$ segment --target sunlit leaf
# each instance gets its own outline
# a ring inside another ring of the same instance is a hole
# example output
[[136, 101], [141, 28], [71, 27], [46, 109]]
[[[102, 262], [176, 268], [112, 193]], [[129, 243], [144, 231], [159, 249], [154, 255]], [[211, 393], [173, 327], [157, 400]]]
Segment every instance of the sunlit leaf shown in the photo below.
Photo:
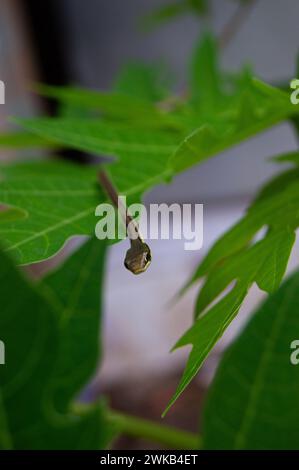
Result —
[[193, 55], [190, 89], [192, 103], [199, 107], [204, 114], [210, 113], [217, 108], [222, 97], [221, 94], [221, 88], [222, 78], [218, 66], [218, 61], [216, 40], [211, 35], [207, 34], [200, 41]]
[[[3, 164], [0, 168], [0, 200], [2, 204], [18, 212], [22, 217], [11, 217], [12, 213], [0, 212], [0, 234], [1, 242], [8, 251], [12, 253], [20, 264], [27, 264], [39, 261], [50, 257], [60, 250], [67, 240], [76, 235], [93, 235], [98, 220], [95, 216], [95, 208], [101, 203], [108, 201], [99, 183], [97, 174], [100, 168], [96, 165], [88, 167], [53, 160], [45, 162], [32, 162], [9, 164]], [[129, 154], [124, 156], [121, 164], [113, 164], [107, 165], [107, 169], [114, 181], [121, 195], [127, 196], [127, 203], [139, 202], [140, 196], [145, 190], [162, 181], [169, 176], [165, 171], [165, 163], [159, 159], [136, 160]]]
[[[100, 115], [110, 120], [114, 120], [127, 123], [133, 123], [137, 129], [140, 127], [146, 129], [156, 128], [182, 130], [182, 125], [179, 120], [163, 112], [148, 98], [139, 96], [150, 92], [146, 87], [152, 86], [148, 83], [138, 84], [141, 88], [140, 93], [135, 93], [133, 97], [128, 91], [107, 93], [72, 87], [58, 87], [42, 85], [38, 87], [39, 92], [45, 96], [59, 101], [62, 105], [75, 107], [92, 112], [95, 116]], [[123, 83], [120, 88], [126, 88]], [[157, 93], [152, 90], [151, 93]]]
[[0, 199], [5, 205], [15, 207], [25, 212], [26, 217], [12, 221], [7, 221], [0, 224], [0, 233], [2, 245], [15, 256], [19, 263], [26, 264], [48, 258], [53, 255], [62, 247], [66, 240], [74, 235], [92, 235], [95, 224], [95, 218], [94, 214], [95, 208], [104, 198], [103, 192], [96, 185], [96, 174], [95, 169], [83, 168], [79, 166], [58, 162], [36, 162], [27, 164], [3, 165], [0, 170], [1, 175], [0, 192]]

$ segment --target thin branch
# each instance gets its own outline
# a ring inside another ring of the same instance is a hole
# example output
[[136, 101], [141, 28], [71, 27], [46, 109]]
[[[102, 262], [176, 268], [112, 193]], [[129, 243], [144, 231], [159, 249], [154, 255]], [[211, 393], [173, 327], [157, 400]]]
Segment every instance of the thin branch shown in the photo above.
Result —
[[245, 22], [247, 18], [254, 6], [257, 2], [257, 0], [248, 0], [247, 2], [243, 2], [239, 4], [235, 12], [230, 19], [219, 36], [218, 41], [220, 49], [223, 49], [228, 46], [228, 45], [232, 39]]
[[143, 239], [139, 231], [139, 227], [137, 223], [134, 218], [130, 215], [125, 206], [124, 207], [119, 197], [119, 195], [117, 190], [113, 184], [107, 173], [103, 169], [99, 171], [98, 176], [99, 181], [104, 190], [116, 209], [120, 210], [121, 215], [127, 231], [129, 239], [135, 238], [135, 234], [137, 233], [140, 240]]

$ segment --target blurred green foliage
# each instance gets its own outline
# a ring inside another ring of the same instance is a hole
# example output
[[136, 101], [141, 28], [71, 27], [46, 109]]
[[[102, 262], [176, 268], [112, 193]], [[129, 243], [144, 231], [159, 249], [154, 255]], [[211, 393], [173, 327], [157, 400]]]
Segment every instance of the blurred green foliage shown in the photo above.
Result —
[[299, 367], [291, 363], [290, 358], [292, 352], [291, 343], [298, 338], [299, 324], [298, 310], [299, 298], [299, 273], [297, 272], [274, 294], [259, 309], [240, 336], [224, 355], [209, 392], [204, 415], [203, 448], [208, 449], [246, 449], [267, 450], [298, 449], [299, 435], [299, 403], [298, 398], [299, 376]]
[[105, 244], [96, 240], [90, 240], [70, 257], [58, 270], [50, 274], [40, 283], [29, 282], [15, 267], [6, 254], [0, 253], [1, 302], [0, 331], [6, 346], [6, 364], [1, 366], [0, 399], [0, 449], [94, 449], [105, 448], [115, 433], [105, 416], [105, 407], [103, 403], [84, 407], [84, 413], [78, 415], [74, 406], [74, 401], [96, 368], [100, 353], [99, 338], [101, 304], [100, 299], [100, 288], [103, 276]]
[[126, 65], [120, 72], [114, 85], [114, 89], [117, 93], [128, 95], [133, 98], [137, 98], [152, 102], [159, 102], [168, 96], [168, 88], [171, 82], [170, 75], [165, 67], [162, 65], [151, 66], [137, 62], [133, 62]]

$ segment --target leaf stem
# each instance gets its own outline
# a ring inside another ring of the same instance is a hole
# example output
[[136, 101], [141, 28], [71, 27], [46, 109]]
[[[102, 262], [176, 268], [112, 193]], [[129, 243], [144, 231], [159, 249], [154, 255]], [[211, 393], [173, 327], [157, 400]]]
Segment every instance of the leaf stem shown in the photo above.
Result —
[[250, 12], [253, 7], [257, 2], [257, 0], [248, 0], [245, 2], [243, 1], [237, 8], [235, 12], [225, 26], [218, 39], [220, 49], [224, 49], [227, 46], [246, 20]]
[[170, 427], [170, 426], [161, 425], [154, 422], [119, 412], [110, 410], [108, 417], [111, 422], [116, 425], [119, 430], [123, 433], [130, 436], [147, 439], [156, 442], [173, 449], [194, 449], [198, 450], [201, 446], [201, 438], [196, 434]]

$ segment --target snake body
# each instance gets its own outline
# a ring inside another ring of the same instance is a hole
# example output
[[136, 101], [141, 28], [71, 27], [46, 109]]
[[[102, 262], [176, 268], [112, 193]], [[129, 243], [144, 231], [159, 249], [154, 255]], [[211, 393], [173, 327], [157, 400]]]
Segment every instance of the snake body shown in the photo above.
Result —
[[[122, 209], [127, 235], [130, 241], [130, 248], [127, 250], [124, 262], [125, 267], [135, 275], [145, 272], [150, 265], [152, 257], [150, 248], [144, 241], [141, 236], [137, 222], [131, 217], [126, 208]], [[118, 209], [119, 199], [118, 193], [112, 182], [104, 170], [100, 170], [99, 175], [99, 180], [101, 185], [114, 206]]]

